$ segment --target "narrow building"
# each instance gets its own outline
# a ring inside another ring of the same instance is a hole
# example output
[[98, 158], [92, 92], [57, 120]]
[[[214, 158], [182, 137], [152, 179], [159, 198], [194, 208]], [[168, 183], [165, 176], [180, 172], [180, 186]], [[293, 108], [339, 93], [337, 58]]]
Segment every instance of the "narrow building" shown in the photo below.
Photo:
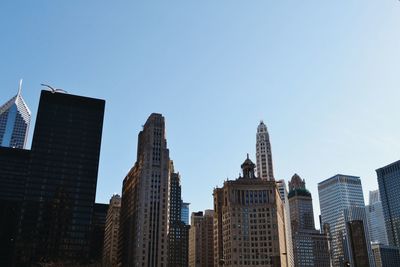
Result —
[[185, 224], [182, 220], [182, 209], [181, 186], [181, 179], [180, 174], [175, 172], [173, 163], [171, 160], [170, 165], [169, 190], [169, 216], [168, 220], [169, 224], [168, 233], [168, 267], [188, 267], [189, 231], [190, 226]]
[[311, 267], [315, 266], [320, 267], [330, 267], [329, 240], [327, 233], [323, 234], [319, 231], [315, 229], [314, 217], [312, 199], [311, 193], [305, 188], [305, 180], [301, 178], [295, 173], [289, 182], [289, 194], [290, 218], [291, 222], [294, 258], [294, 266], [299, 267]]
[[207, 210], [204, 212], [193, 212], [191, 216], [191, 225], [189, 235], [189, 267], [214, 267], [214, 253], [213, 230], [214, 210]]
[[118, 241], [120, 221], [121, 198], [118, 194], [112, 196], [110, 200], [109, 207], [107, 212], [105, 228], [103, 247], [103, 265], [106, 267], [116, 267], [118, 263]]

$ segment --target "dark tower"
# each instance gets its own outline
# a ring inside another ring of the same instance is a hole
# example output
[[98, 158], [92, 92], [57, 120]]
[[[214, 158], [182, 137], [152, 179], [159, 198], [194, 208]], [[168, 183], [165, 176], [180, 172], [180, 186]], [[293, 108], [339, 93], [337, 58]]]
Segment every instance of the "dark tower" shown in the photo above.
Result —
[[172, 160], [170, 166], [169, 191], [169, 219], [168, 242], [168, 267], [184, 267], [188, 266], [188, 246], [189, 226], [184, 223], [181, 219], [182, 205], [181, 190], [180, 177], [179, 173], [175, 173]]
[[78, 263], [87, 261], [89, 257], [92, 218], [95, 199], [105, 100], [96, 99], [42, 90], [36, 121], [32, 144], [29, 174], [26, 184], [21, 219], [17, 241], [17, 259], [21, 265], [29, 265], [40, 262]]

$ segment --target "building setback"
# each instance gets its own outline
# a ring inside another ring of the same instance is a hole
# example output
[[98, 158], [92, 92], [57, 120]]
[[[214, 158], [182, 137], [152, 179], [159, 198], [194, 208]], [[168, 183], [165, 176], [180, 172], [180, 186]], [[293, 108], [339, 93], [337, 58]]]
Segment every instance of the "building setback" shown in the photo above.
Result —
[[116, 267], [118, 263], [118, 241], [120, 221], [121, 197], [117, 194], [112, 196], [110, 200], [109, 207], [107, 212], [105, 228], [102, 258], [103, 256], [103, 265], [109, 267]]
[[42, 90], [40, 99], [33, 138], [27, 177], [24, 192], [20, 220], [18, 224], [18, 234], [16, 238], [16, 253], [17, 265], [32, 265], [50, 261], [62, 264], [73, 264], [84, 263], [90, 259], [92, 216], [93, 217], [102, 130], [105, 101], [101, 100], [67, 94], [53, 93]]
[[191, 216], [191, 225], [189, 235], [189, 267], [214, 267], [214, 253], [213, 230], [214, 210], [206, 210], [203, 215], [203, 212], [193, 212]]
[[225, 181], [223, 187], [214, 189], [214, 266], [280, 266], [284, 267], [288, 266], [285, 235], [284, 212], [283, 204], [275, 181], [271, 181], [260, 179], [255, 176], [255, 165], [248, 157], [242, 165], [243, 176], [233, 181]]
[[328, 243], [329, 240], [327, 234], [322, 234], [318, 231], [315, 228], [313, 209], [311, 193], [306, 188], [304, 179], [302, 179], [296, 174], [294, 174], [289, 183], [289, 196], [290, 214], [292, 233], [294, 256], [294, 266], [299, 267], [310, 267], [314, 266], [323, 267], [330, 267], [330, 257]]
[[400, 160], [383, 167], [376, 170], [378, 179], [379, 190], [383, 208], [384, 215], [387, 234], [389, 245], [394, 246], [400, 247], [400, 182]]
[[[324, 228], [329, 229], [329, 233], [331, 241], [332, 262], [333, 266], [344, 266], [349, 263], [352, 267], [359, 262], [360, 258], [364, 257], [367, 261], [368, 265], [361, 265], [374, 267], [375, 265], [370, 244], [369, 232], [365, 209], [364, 199], [362, 189], [360, 178], [355, 176], [344, 175], [338, 174], [319, 183], [318, 188], [322, 224]], [[362, 226], [363, 241], [355, 241], [352, 237], [362, 238], [361, 231]], [[358, 228], [351, 228], [355, 221]], [[363, 243], [366, 247], [361, 250], [359, 249]], [[354, 247], [355, 243], [358, 246], [355, 252]]]
[[19, 86], [18, 93], [12, 98], [0, 107], [0, 146], [7, 147], [18, 148], [22, 149], [26, 147], [27, 140], [30, 121], [31, 117], [31, 113], [23, 98], [21, 94], [22, 79]]
[[153, 113], [147, 120], [138, 136], [138, 141], [137, 158], [136, 162], [123, 181], [121, 208], [120, 229], [120, 236], [119, 263], [124, 267], [142, 266], [151, 267], [167, 267], [168, 257], [167, 245], [168, 241], [168, 186], [170, 170], [170, 163], [169, 152], [165, 135], [165, 121], [163, 115]]

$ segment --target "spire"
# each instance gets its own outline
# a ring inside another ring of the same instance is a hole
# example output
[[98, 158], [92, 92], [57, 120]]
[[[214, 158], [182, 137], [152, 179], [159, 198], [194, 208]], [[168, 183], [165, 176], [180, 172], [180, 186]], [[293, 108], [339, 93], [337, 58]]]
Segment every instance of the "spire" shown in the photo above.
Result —
[[20, 79], [19, 84], [17, 96], [18, 94], [18, 96], [21, 95], [22, 87], [22, 85], [23, 79]]

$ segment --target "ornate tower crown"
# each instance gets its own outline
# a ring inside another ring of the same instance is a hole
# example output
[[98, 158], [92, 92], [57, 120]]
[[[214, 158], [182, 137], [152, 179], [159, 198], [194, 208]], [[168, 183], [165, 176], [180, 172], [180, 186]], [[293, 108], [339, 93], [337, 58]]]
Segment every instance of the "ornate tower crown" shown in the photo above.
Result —
[[247, 158], [241, 166], [243, 174], [243, 178], [249, 178], [251, 179], [256, 178], [255, 175], [255, 165], [249, 158], [249, 154], [247, 154]]

